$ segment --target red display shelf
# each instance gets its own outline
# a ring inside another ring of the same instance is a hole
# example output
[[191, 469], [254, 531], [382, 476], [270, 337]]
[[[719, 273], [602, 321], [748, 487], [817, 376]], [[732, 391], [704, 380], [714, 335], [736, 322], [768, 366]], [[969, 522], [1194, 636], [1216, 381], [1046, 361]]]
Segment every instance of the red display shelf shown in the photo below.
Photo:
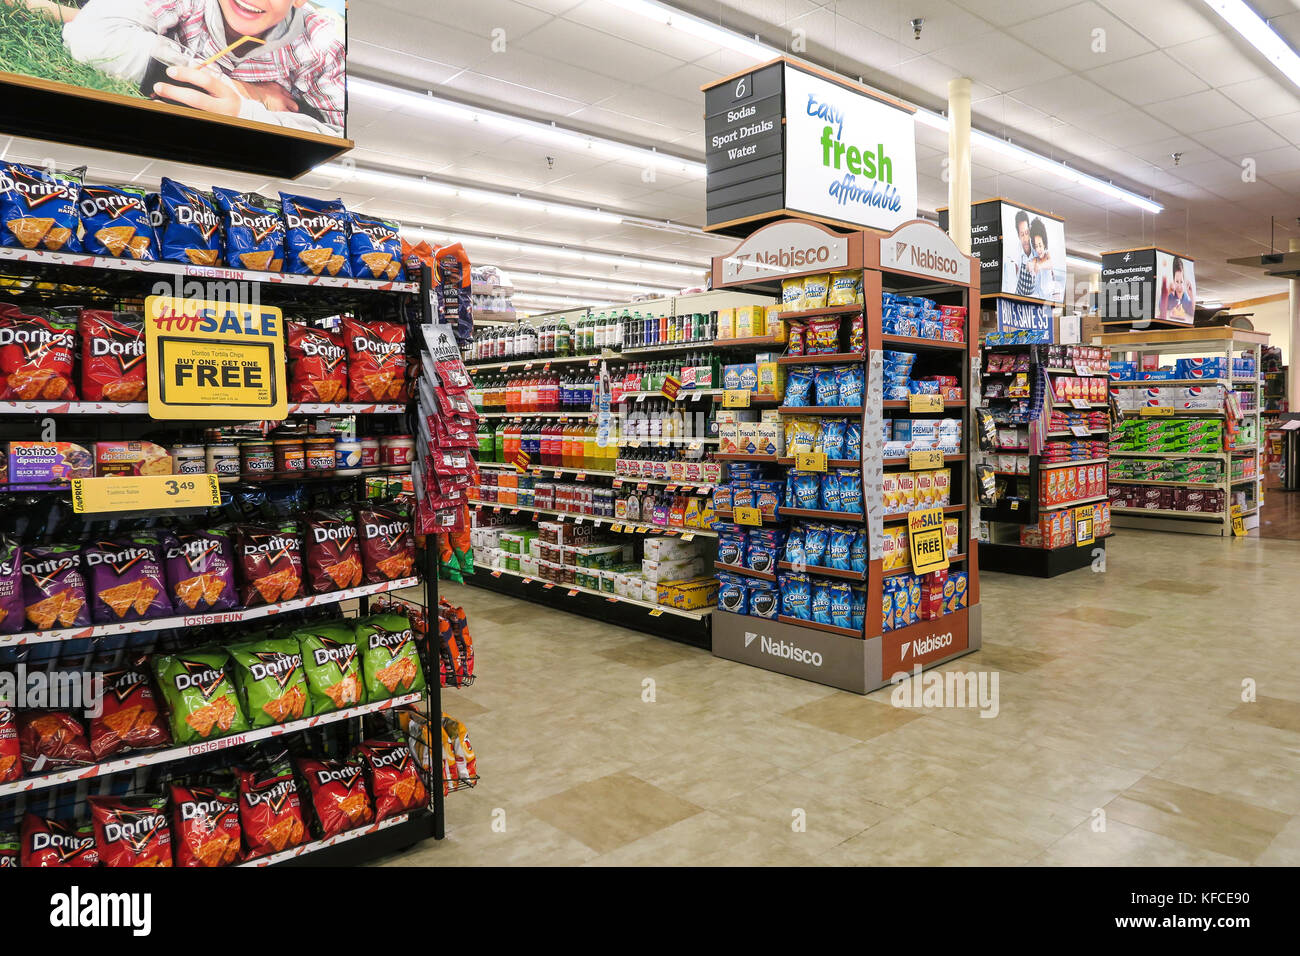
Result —
[[763, 572], [730, 564], [719, 562], [714, 563], [715, 570], [775, 582], [777, 578], [776, 574], [768, 572]]
[[786, 624], [850, 638], [863, 639], [862, 631], [818, 623], [784, 615], [779, 615], [778, 620]]
[[886, 334], [882, 334], [882, 343], [886, 346], [897, 346], [909, 348], [918, 348], [948, 351], [964, 352], [968, 351], [968, 342], [950, 342], [942, 340]]
[[862, 416], [863, 406], [780, 406], [777, 410], [780, 415], [814, 415], [837, 416]]
[[807, 509], [783, 506], [779, 510], [781, 517], [797, 517], [857, 523], [862, 521], [863, 515], [859, 512], [841, 512], [818, 509]]
[[778, 364], [787, 365], [814, 364], [827, 364], [857, 362], [863, 361], [866, 356], [862, 353], [824, 353], [822, 354], [786, 355], [778, 358]]
[[845, 570], [813, 565], [807, 565], [802, 568], [798, 568], [789, 562], [780, 562], [777, 567], [783, 571], [812, 574], [854, 581], [862, 581], [866, 579], [866, 573], [849, 570]]

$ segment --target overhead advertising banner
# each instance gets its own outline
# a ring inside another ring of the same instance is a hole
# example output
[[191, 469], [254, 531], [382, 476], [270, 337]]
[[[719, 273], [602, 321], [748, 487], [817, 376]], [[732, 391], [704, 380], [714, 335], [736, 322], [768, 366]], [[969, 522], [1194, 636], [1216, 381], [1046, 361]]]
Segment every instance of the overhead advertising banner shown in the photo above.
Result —
[[1006, 298], [998, 298], [996, 302], [997, 308], [997, 331], [1001, 332], [1022, 330], [1048, 333], [1046, 339], [1035, 338], [1034, 341], [1053, 342], [1053, 307], [1047, 304], [1027, 302]]
[[784, 105], [783, 64], [778, 62], [717, 84], [705, 91], [706, 218], [709, 224], [746, 218], [782, 208], [784, 183], [783, 126]]
[[1164, 249], [1150, 247], [1103, 253], [1101, 263], [1101, 292], [1099, 310], [1102, 322], [1111, 325], [1129, 324], [1180, 327], [1189, 327], [1194, 324], [1196, 284], [1194, 260]]
[[786, 123], [786, 157], [785, 180], [786, 208], [795, 211], [887, 231], [917, 217], [917, 179], [913, 114], [874, 97], [786, 64], [785, 77]]
[[[971, 254], [980, 260], [980, 284], [982, 295], [1013, 295], [1063, 305], [1066, 285], [1066, 257], [1063, 219], [997, 198], [973, 203], [971, 207]], [[948, 209], [939, 209], [940, 227], [948, 228]]]
[[1156, 249], [1155, 263], [1156, 319], [1165, 322], [1190, 326], [1194, 324], [1195, 302], [1195, 264], [1192, 260]]

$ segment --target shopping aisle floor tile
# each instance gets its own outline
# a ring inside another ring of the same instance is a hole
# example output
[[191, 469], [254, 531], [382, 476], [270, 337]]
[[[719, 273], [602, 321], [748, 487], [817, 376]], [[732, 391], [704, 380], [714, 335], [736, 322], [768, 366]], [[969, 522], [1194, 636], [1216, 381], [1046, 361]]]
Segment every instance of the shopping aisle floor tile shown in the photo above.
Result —
[[702, 808], [629, 774], [620, 773], [607, 776], [561, 792], [529, 806], [528, 812], [598, 852], [608, 852], [649, 835], [700, 812]]

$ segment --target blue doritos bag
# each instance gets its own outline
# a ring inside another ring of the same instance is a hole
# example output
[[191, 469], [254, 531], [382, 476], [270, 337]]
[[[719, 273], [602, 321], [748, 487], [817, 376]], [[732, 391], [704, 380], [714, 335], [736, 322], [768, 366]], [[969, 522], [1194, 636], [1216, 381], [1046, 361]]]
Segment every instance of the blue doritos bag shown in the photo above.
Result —
[[85, 251], [93, 255], [132, 259], [140, 261], [155, 261], [158, 256], [155, 233], [146, 200], [146, 191], [134, 186], [84, 185], [81, 190], [78, 206], [84, 234], [82, 242]]
[[51, 172], [16, 163], [2, 163], [0, 169], [0, 240], [3, 246], [47, 251], [80, 252], [77, 205], [85, 167], [65, 172]]
[[353, 275], [348, 260], [348, 214], [340, 199], [323, 200], [280, 193], [286, 232], [286, 255], [284, 273], [349, 277]]
[[221, 253], [220, 216], [209, 196], [201, 191], [164, 177], [160, 185], [158, 214], [154, 222], [162, 258], [168, 261], [206, 266], [218, 266]]
[[234, 190], [217, 187], [213, 189], [214, 199], [222, 214], [226, 265], [235, 269], [276, 272], [282, 271], [285, 253], [285, 234], [284, 223], [279, 203], [256, 193], [241, 193]]
[[403, 277], [402, 253], [397, 224], [393, 221], [348, 211], [347, 216], [350, 228], [348, 242], [351, 273], [354, 277], [401, 281]]

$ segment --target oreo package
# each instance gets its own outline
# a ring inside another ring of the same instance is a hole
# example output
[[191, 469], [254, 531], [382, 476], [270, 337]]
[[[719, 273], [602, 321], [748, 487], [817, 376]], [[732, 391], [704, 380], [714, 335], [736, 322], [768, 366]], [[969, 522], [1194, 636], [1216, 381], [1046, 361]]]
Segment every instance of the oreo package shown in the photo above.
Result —
[[86, 185], [81, 189], [78, 207], [84, 234], [82, 240], [85, 251], [90, 254], [143, 261], [152, 261], [158, 258], [155, 234], [146, 201], [147, 191], [134, 186]]
[[226, 265], [232, 268], [258, 271], [281, 272], [285, 253], [285, 228], [280, 203], [256, 193], [244, 193], [216, 186], [213, 190], [214, 201], [221, 213]]
[[62, 252], [81, 252], [81, 245], [77, 234], [78, 222], [77, 202], [85, 168], [64, 172], [44, 170], [17, 163], [2, 163], [0, 170], [0, 244], [9, 247]]
[[325, 200], [280, 193], [285, 227], [285, 272], [304, 275], [351, 277], [352, 273], [348, 259], [348, 213], [339, 199]]
[[221, 218], [211, 198], [202, 191], [164, 177], [161, 181], [155, 225], [162, 260], [205, 266], [218, 266], [221, 249], [220, 225]]
[[346, 215], [349, 226], [348, 246], [351, 274], [356, 278], [379, 279], [391, 281], [400, 280], [403, 275], [401, 244], [397, 224], [393, 221], [348, 211]]

